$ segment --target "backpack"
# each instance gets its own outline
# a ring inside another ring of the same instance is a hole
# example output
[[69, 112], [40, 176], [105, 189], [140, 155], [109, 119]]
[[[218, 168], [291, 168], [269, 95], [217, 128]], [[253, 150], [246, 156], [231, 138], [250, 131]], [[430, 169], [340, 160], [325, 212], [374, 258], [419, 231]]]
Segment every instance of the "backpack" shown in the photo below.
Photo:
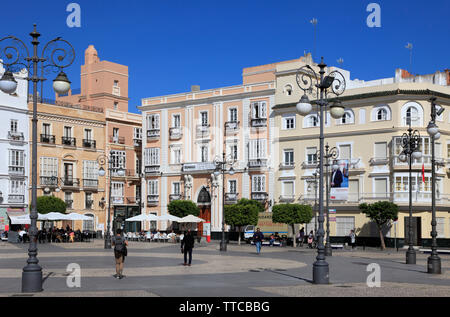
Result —
[[125, 247], [122, 237], [117, 237], [117, 235], [114, 239], [115, 248], [114, 249], [115, 251], [120, 252], [122, 253], [124, 250], [124, 245]]

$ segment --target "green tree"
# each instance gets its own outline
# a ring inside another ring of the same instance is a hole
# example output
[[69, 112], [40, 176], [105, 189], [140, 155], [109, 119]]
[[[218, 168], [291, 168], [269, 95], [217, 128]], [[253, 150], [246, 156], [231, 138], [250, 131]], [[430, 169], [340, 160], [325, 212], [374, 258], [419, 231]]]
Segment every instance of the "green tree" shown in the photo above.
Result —
[[382, 230], [384, 225], [388, 224], [392, 220], [398, 219], [398, 206], [392, 202], [384, 201], [380, 201], [372, 204], [368, 204], [364, 203], [359, 205], [359, 209], [369, 218], [376, 223], [379, 232], [381, 243], [381, 249], [385, 251], [386, 245], [385, 247], [384, 235]]
[[[249, 225], [256, 225], [258, 221], [258, 215], [261, 210], [261, 207], [258, 202], [254, 203], [255, 201], [245, 199], [241, 199], [237, 204], [229, 205], [225, 206], [225, 223], [237, 227], [239, 231], [238, 244], [241, 245], [241, 235], [242, 227]], [[263, 206], [262, 210], [264, 210]]]
[[66, 210], [66, 203], [61, 199], [57, 197], [51, 196], [41, 196], [37, 198], [37, 209], [38, 213], [42, 214], [46, 214], [50, 212], [57, 212], [65, 214]]
[[282, 223], [287, 224], [292, 226], [293, 238], [293, 246], [296, 247], [296, 242], [295, 235], [296, 237], [295, 228], [295, 224], [302, 224], [309, 223], [313, 216], [312, 207], [308, 205], [294, 204], [281, 204], [275, 205], [272, 209], [272, 221], [275, 223]]
[[174, 200], [169, 203], [168, 208], [169, 213], [174, 216], [182, 218], [189, 215], [199, 216], [200, 211], [198, 206], [193, 202], [189, 200]]
[[243, 198], [239, 200], [237, 204], [243, 206], [251, 205], [256, 207], [258, 211], [258, 213], [261, 213], [265, 211], [265, 208], [263, 204], [259, 202], [254, 200], [250, 200], [245, 198]]

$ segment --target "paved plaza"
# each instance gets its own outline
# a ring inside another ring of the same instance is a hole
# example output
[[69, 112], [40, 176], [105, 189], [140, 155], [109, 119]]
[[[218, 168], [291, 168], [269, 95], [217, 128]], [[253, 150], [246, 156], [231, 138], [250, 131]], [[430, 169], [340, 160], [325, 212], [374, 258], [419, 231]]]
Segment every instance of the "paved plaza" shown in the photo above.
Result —
[[[332, 257], [327, 258], [330, 268], [330, 285], [312, 285], [312, 265], [315, 260], [315, 251], [304, 248], [281, 247], [263, 247], [261, 255], [257, 255], [254, 246], [244, 244], [239, 246], [235, 243], [229, 244], [227, 252], [220, 252], [218, 241], [203, 245], [195, 245], [192, 267], [184, 267], [179, 244], [165, 243], [130, 242], [129, 255], [126, 259], [124, 273], [126, 277], [121, 280], [113, 278], [115, 271], [113, 251], [103, 249], [103, 240], [94, 240], [93, 242], [69, 244], [39, 244], [38, 258], [43, 269], [44, 283], [44, 291], [30, 296], [82, 296], [185, 297], [220, 297], [337, 296], [353, 297], [358, 296], [450, 296], [450, 255], [441, 254], [443, 275], [431, 275], [426, 273], [427, 254], [417, 253], [417, 265], [404, 265], [405, 254], [403, 250], [382, 252], [374, 249], [368, 250], [334, 250]], [[0, 296], [25, 296], [20, 292], [22, 268], [26, 265], [28, 245], [2, 242], [0, 246]], [[68, 287], [67, 282], [69, 278], [67, 268], [70, 263], [77, 263], [81, 269], [81, 287]], [[372, 263], [377, 263], [381, 269], [381, 287], [367, 287], [367, 280], [371, 272], [367, 271], [367, 266]]]

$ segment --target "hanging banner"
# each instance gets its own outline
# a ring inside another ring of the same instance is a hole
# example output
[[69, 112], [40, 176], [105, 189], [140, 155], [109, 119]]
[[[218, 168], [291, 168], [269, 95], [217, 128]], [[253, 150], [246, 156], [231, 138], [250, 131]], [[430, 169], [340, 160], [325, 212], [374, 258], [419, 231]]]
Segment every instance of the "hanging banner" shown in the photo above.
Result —
[[332, 165], [332, 171], [330, 181], [330, 200], [340, 200], [344, 201], [348, 200], [349, 184], [348, 178], [349, 172], [349, 160], [340, 160]]

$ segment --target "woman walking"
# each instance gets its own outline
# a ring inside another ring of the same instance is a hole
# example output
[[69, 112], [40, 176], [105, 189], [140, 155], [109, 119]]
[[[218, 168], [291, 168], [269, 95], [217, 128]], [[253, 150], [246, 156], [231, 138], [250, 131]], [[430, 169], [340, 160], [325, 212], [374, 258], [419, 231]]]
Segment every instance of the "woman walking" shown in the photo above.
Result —
[[[184, 252], [184, 264], [182, 265], [187, 266], [185, 265], [191, 266], [192, 258], [192, 250], [194, 247], [194, 238], [192, 234], [190, 228], [184, 237], [181, 242], [181, 250], [183, 254]], [[187, 262], [187, 256], [189, 253], [189, 262]]]
[[123, 271], [125, 256], [127, 256], [127, 248], [128, 244], [127, 240], [123, 237], [121, 236], [122, 232], [122, 230], [117, 228], [116, 235], [113, 240], [112, 243], [114, 247], [114, 251], [116, 264], [116, 274], [112, 276], [118, 279], [122, 279], [124, 277], [123, 272]]

